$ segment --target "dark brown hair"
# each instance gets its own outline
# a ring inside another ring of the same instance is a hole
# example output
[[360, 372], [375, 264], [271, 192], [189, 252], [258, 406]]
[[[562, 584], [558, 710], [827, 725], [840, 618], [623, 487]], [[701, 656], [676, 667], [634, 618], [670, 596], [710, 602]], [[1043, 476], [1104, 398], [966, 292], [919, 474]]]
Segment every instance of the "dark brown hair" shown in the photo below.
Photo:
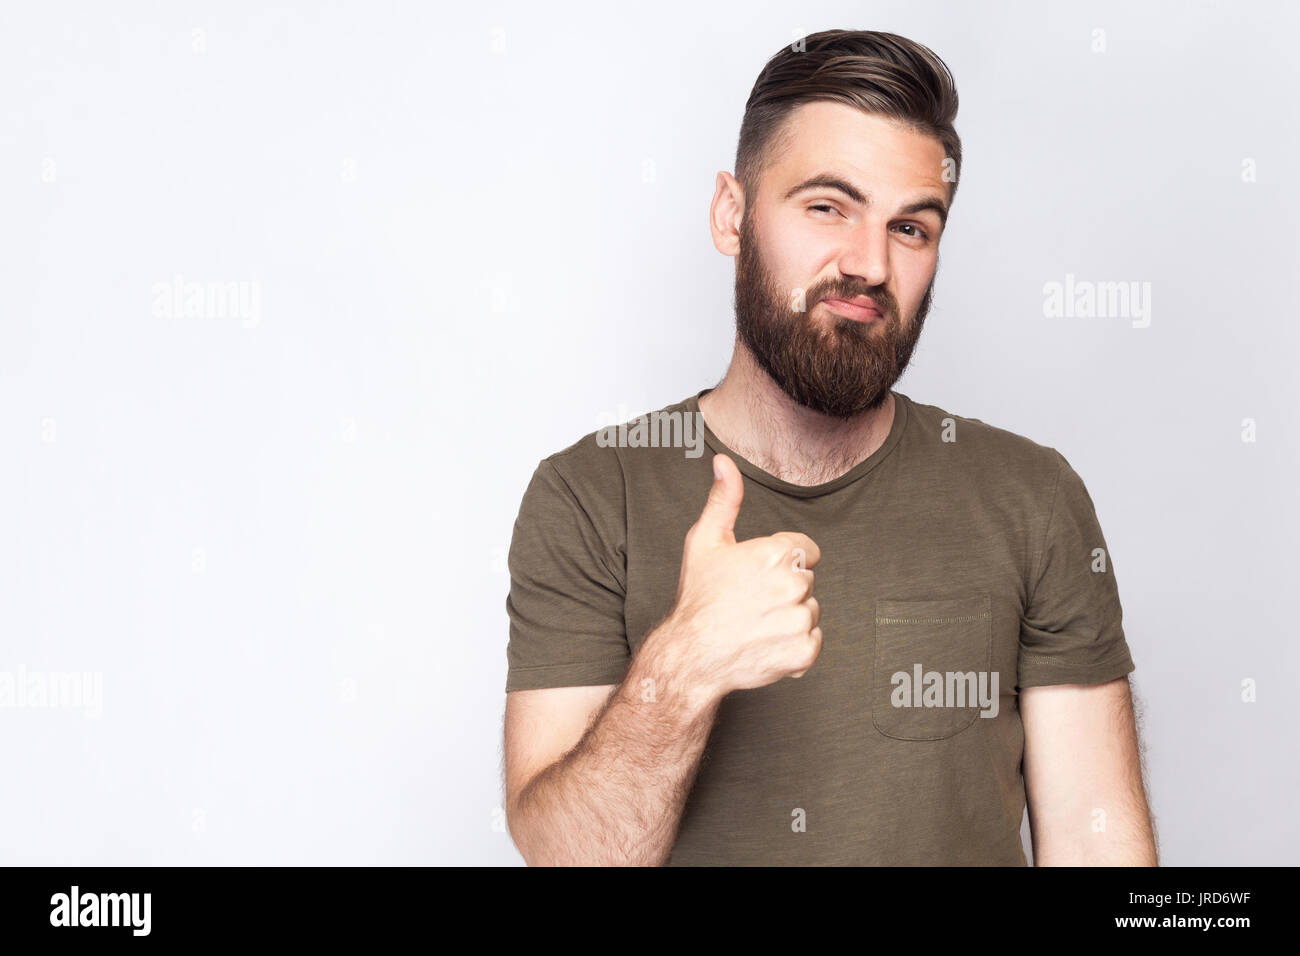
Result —
[[952, 164], [949, 200], [955, 195], [961, 164], [961, 143], [953, 124], [958, 110], [958, 97], [954, 79], [946, 64], [929, 48], [899, 35], [884, 32], [832, 30], [812, 34], [779, 51], [763, 67], [747, 101], [737, 148], [735, 177], [752, 197], [762, 170], [785, 144], [782, 128], [789, 114], [801, 104], [819, 100], [838, 101], [868, 113], [899, 120], [917, 131], [938, 138]]

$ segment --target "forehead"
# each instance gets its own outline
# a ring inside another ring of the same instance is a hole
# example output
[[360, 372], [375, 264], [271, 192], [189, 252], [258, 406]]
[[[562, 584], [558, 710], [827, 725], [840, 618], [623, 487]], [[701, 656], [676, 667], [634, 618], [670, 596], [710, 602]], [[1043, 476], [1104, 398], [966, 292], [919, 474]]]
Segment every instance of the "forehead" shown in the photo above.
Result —
[[800, 105], [788, 117], [778, 137], [779, 148], [762, 176], [761, 190], [770, 199], [779, 199], [789, 187], [820, 171], [837, 173], [872, 193], [933, 191], [946, 197], [949, 185], [943, 180], [945, 153], [938, 137], [917, 131], [896, 120], [867, 113], [839, 102], [817, 101]]

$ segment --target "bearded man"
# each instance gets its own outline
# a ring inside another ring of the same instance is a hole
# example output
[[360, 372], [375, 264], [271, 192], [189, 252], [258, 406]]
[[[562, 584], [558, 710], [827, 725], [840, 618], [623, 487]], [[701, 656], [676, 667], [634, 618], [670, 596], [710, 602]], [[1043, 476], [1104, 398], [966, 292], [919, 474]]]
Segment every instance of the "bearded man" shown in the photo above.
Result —
[[931, 303], [940, 244], [962, 166], [954, 78], [932, 50], [895, 34], [828, 30], [780, 52], [763, 67], [745, 108], [734, 175], [719, 172], [709, 220], [716, 247], [736, 260], [734, 354], [722, 382], [654, 413], [655, 421], [697, 420], [712, 455], [685, 455], [670, 442], [612, 444], [591, 434], [540, 462], [522, 500], [509, 554], [505, 805], [511, 836], [529, 864], [670, 865], [832, 864], [1026, 865], [1020, 826], [1028, 807], [1035, 864], [1156, 864], [1127, 674], [1133, 671], [1112, 564], [1085, 484], [1057, 449], [912, 399], [894, 388], [909, 362]]

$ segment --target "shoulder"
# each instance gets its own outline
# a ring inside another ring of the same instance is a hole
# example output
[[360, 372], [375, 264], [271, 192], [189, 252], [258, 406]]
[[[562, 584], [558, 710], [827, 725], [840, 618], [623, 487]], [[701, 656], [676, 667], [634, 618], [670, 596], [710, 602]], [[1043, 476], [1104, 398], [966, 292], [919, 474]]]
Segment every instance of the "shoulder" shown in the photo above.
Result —
[[538, 465], [537, 474], [573, 496], [578, 502], [607, 511], [625, 510], [628, 488], [647, 472], [669, 469], [680, 463], [684, 450], [688, 456], [695, 450], [695, 458], [703, 451], [703, 430], [699, 415], [688, 412], [688, 398], [596, 429], [543, 459]]
[[946, 467], [955, 469], [971, 479], [1018, 487], [1027, 493], [1052, 494], [1059, 479], [1069, 465], [1059, 450], [1029, 437], [971, 416], [961, 415], [939, 406], [920, 402], [905, 396], [909, 404], [908, 436], [913, 445], [939, 458]]

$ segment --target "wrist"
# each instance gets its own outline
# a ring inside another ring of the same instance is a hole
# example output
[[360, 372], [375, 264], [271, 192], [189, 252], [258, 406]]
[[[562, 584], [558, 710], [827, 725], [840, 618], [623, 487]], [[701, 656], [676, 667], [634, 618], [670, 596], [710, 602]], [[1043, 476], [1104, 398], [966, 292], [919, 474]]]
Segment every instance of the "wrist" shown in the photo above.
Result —
[[628, 673], [628, 693], [640, 700], [670, 703], [680, 709], [685, 716], [692, 719], [707, 714], [717, 707], [726, 692], [716, 681], [708, 679], [705, 668], [700, 666], [694, 628], [686, 621], [676, 615], [670, 615], [647, 636]]

